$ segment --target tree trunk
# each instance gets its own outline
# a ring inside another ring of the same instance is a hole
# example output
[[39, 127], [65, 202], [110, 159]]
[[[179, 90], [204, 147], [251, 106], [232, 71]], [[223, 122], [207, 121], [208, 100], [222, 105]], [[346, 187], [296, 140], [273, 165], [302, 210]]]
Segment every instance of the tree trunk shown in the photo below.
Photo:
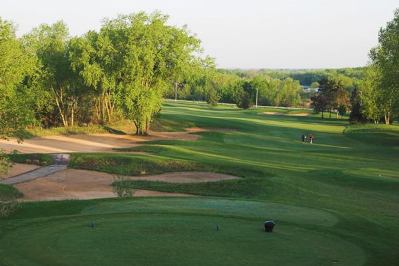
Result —
[[74, 114], [75, 114], [73, 105], [72, 104], [71, 113], [71, 124], [72, 128], [74, 125]]
[[62, 107], [63, 103], [62, 94], [62, 88], [60, 94], [60, 97], [54, 89], [52, 89], [54, 94], [54, 97], [56, 102], [57, 108], [61, 117], [62, 122], [65, 128], [66, 127], [68, 126], [68, 122], [65, 114]]
[[384, 120], [386, 125], [390, 125], [391, 118], [390, 113], [390, 112], [388, 112], [384, 114]]

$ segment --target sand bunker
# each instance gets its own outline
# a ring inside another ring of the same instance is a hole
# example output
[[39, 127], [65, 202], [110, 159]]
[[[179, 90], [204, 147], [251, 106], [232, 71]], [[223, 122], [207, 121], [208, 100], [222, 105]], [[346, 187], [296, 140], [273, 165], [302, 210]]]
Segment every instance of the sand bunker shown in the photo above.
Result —
[[0, 179], [3, 179], [19, 175], [36, 169], [40, 167], [40, 166], [29, 164], [17, 164], [19, 163], [15, 164], [9, 169], [7, 174], [1, 175], [0, 174]]
[[0, 148], [8, 152], [15, 150], [24, 153], [59, 153], [82, 152], [115, 152], [113, 148], [125, 148], [137, 146], [142, 142], [158, 140], [184, 140], [193, 141], [197, 140], [200, 136], [191, 133], [201, 132], [200, 129], [190, 129], [185, 132], [151, 132], [151, 136], [139, 136], [127, 135], [105, 134], [81, 135], [74, 135], [66, 136], [62, 135], [41, 137], [36, 137], [26, 140], [22, 143], [18, 143], [17, 140], [0, 140]]
[[309, 113], [289, 113], [289, 114], [278, 112], [264, 112], [262, 113], [268, 115], [272, 115], [289, 116], [294, 116], [301, 117], [308, 116], [311, 114]]
[[[23, 200], [31, 201], [44, 200], [86, 199], [107, 198], [116, 197], [112, 189], [111, 185], [114, 180], [114, 176], [110, 174], [100, 172], [83, 170], [68, 169], [48, 176], [24, 183], [16, 184], [15, 187], [24, 194]], [[233, 179], [238, 178], [233, 176], [221, 174], [204, 172], [180, 172], [178, 173], [167, 173], [159, 175], [128, 177], [129, 179], [136, 180], [162, 181], [176, 183], [211, 182], [216, 181]], [[156, 191], [136, 190], [133, 196], [192, 196], [187, 194], [159, 192]]]
[[310, 113], [291, 113], [293, 114], [289, 114], [289, 116], [292, 116], [305, 117], [310, 115]]
[[270, 115], [284, 115], [282, 113], [276, 112], [263, 112], [263, 114]]

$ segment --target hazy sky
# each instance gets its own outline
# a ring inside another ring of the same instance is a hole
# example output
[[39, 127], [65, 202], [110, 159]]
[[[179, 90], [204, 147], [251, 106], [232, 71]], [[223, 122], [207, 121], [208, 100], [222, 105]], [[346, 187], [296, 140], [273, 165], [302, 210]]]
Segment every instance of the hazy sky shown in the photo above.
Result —
[[0, 17], [14, 21], [18, 26], [18, 34], [20, 35], [29, 31], [34, 27], [42, 23], [51, 23], [62, 19], [69, 25], [71, 34], [79, 35], [90, 29], [98, 29], [104, 17], [112, 18], [118, 15], [141, 11], [151, 12], [157, 10], [170, 15], [170, 23], [179, 26], [185, 25], [201, 39], [205, 52], [216, 59], [218, 67], [231, 68], [314, 68], [362, 66], [368, 62], [368, 50], [377, 44], [378, 29], [392, 19], [395, 8], [399, 8], [399, 0], [254, 0], [194, 0], [61, 0], [1, 0]]

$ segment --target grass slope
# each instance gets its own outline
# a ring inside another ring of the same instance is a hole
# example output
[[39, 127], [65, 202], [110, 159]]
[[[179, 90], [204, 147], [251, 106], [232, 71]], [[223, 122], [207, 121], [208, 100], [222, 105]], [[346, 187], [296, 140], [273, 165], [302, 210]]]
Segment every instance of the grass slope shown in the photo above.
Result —
[[[0, 262], [5, 265], [9, 264], [24, 265], [56, 265], [60, 264], [77, 265], [301, 265], [329, 265], [335, 263], [342, 265], [361, 265], [365, 260], [364, 252], [354, 244], [327, 232], [339, 222], [335, 216], [325, 211], [270, 203], [236, 200], [210, 199], [175, 199], [145, 199], [94, 201], [82, 203], [77, 202], [32, 204], [25, 204], [13, 218], [23, 217], [26, 219], [13, 219], [3, 222], [1, 231], [7, 231], [0, 243]], [[273, 234], [263, 233], [262, 222], [265, 217], [275, 217], [279, 223]], [[69, 216], [53, 216], [58, 213], [44, 213], [40, 215], [42, 208], [59, 210], [65, 206]], [[33, 215], [30, 220], [26, 218], [29, 214]], [[93, 229], [90, 224], [96, 224]]]
[[[242, 110], [228, 106], [210, 108], [204, 104], [166, 102], [156, 127], [174, 130], [195, 126], [231, 130], [202, 133], [199, 141], [163, 141], [149, 142], [131, 149], [148, 152], [154, 155], [112, 154], [74, 155], [81, 160], [74, 167], [86, 168], [89, 160], [106, 162], [89, 168], [115, 173], [135, 173], [143, 164], [146, 171], [168, 171], [169, 165], [163, 163], [177, 161], [243, 177], [242, 179], [206, 184], [171, 184], [159, 182], [131, 182], [132, 187], [215, 196], [220, 198], [152, 199], [48, 202], [23, 204], [14, 215], [0, 222], [0, 265], [54, 265], [59, 264], [82, 265], [136, 264], [159, 265], [171, 264], [176, 265], [359, 265], [397, 265], [399, 258], [399, 175], [398, 171], [399, 159], [399, 126], [348, 126], [346, 121], [337, 119], [321, 120], [319, 116], [313, 115], [304, 117], [292, 116], [285, 110], [286, 115], [264, 115], [268, 109]], [[267, 235], [260, 230], [264, 219], [275, 219], [278, 225], [275, 234]], [[300, 136], [305, 133], [313, 133], [316, 138], [314, 144], [301, 143]], [[98, 225], [94, 230], [87, 225], [93, 221]], [[221, 225], [221, 231], [215, 232], [215, 224]]]

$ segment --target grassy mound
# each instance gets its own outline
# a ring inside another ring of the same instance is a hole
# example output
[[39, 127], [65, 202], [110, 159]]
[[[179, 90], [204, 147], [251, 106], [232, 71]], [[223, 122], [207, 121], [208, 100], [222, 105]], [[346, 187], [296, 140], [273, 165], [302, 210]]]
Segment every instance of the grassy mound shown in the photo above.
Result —
[[385, 145], [389, 146], [393, 145], [395, 146], [399, 146], [399, 126], [395, 125], [382, 125], [369, 124], [365, 125], [354, 125], [348, 126], [345, 130], [345, 134], [350, 137], [363, 142], [373, 145]]
[[[338, 221], [336, 217], [327, 212], [279, 204], [211, 199], [142, 199], [138, 200], [122, 200], [94, 201], [82, 206], [72, 216], [45, 217], [10, 219], [1, 223], [2, 227], [10, 230], [7, 234], [0, 233], [1, 264], [12, 262], [19, 265], [54, 265], [58, 264], [79, 265], [236, 265], [325, 265], [337, 263], [341, 265], [363, 265], [365, 258], [362, 249], [340, 237], [332, 231]], [[272, 218], [278, 222], [273, 234], [263, 232], [263, 220]], [[16, 215], [21, 214], [25, 208], [35, 208], [40, 213], [38, 205], [24, 205]], [[60, 207], [59, 203], [51, 205], [47, 203], [47, 209]], [[69, 205], [79, 205], [79, 202], [69, 202]]]
[[7, 201], [16, 199], [22, 196], [21, 192], [20, 192], [15, 188], [12, 186], [1, 184], [0, 185], [0, 201]]
[[101, 154], [73, 154], [69, 163], [69, 167], [79, 169], [93, 170], [105, 172], [113, 174], [128, 175], [158, 174], [167, 172], [203, 170], [204, 166], [194, 162], [186, 160], [179, 160], [177, 159], [173, 160], [164, 157], [151, 155], [121, 154], [108, 154], [105, 153]]
[[53, 164], [54, 162], [54, 158], [49, 154], [26, 154], [16, 153], [12, 153], [8, 155], [8, 156], [11, 161], [15, 163], [20, 163], [35, 164], [44, 166]]

